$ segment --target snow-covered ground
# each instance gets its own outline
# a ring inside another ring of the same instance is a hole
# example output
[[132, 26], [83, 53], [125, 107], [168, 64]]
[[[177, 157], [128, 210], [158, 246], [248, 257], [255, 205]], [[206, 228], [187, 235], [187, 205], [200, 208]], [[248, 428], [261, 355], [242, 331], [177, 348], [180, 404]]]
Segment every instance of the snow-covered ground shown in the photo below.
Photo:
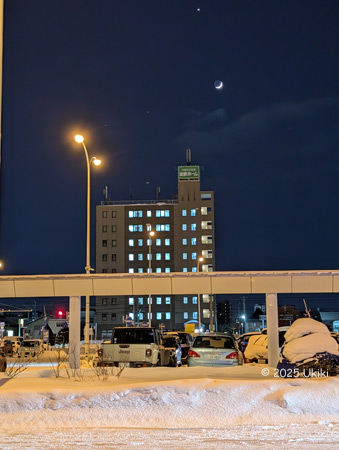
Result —
[[318, 448], [339, 448], [339, 378], [277, 378], [272, 368], [267, 376], [267, 366], [253, 365], [225, 368], [203, 368], [197, 367], [124, 369], [119, 378], [111, 374], [105, 382], [92, 368], [81, 369], [76, 377], [67, 378], [63, 370], [62, 377], [56, 378], [50, 365], [31, 366], [12, 380], [0, 373], [0, 449], [68, 449], [72, 448], [129, 449], [191, 449], [196, 447], [202, 449], [236, 449], [246, 446], [250, 448], [293, 448], [308, 449], [314, 445]]

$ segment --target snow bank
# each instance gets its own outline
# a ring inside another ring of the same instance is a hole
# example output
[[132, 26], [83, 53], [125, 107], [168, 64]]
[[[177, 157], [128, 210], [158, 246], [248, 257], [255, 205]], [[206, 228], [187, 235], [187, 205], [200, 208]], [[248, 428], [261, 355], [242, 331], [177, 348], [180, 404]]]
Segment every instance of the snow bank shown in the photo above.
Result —
[[[339, 422], [339, 378], [307, 379], [275, 379], [273, 370], [268, 377], [260, 374], [264, 366], [248, 367], [236, 368], [189, 368], [176, 368], [125, 369], [120, 379], [113, 378], [104, 383], [93, 376], [93, 372], [85, 372], [82, 380], [53, 378], [49, 369], [10, 380], [0, 377], [0, 417], [1, 429], [6, 432], [29, 430], [33, 433], [41, 429], [64, 429], [84, 427], [191, 428], [220, 428], [232, 425], [263, 425], [307, 423], [311, 421], [322, 421]], [[257, 379], [239, 379], [241, 372], [245, 375], [252, 373], [256, 375]], [[231, 373], [238, 374], [236, 379], [226, 379]], [[148, 381], [138, 382], [143, 376], [149, 377]]]

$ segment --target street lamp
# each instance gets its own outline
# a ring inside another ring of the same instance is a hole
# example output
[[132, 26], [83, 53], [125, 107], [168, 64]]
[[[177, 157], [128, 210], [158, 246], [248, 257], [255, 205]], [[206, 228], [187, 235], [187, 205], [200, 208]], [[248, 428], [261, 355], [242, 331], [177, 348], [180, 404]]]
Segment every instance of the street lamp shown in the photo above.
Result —
[[[148, 238], [148, 273], [151, 273], [152, 269], [151, 270], [152, 254], [152, 238], [155, 234], [155, 232], [153, 231], [151, 231], [151, 225], [146, 223], [147, 229], [149, 231]], [[152, 302], [151, 294], [149, 294], [148, 299], [148, 307], [149, 323], [149, 327], [151, 327], [151, 300]]]
[[[198, 316], [199, 332], [200, 334], [201, 326], [201, 315], [200, 298], [200, 293], [198, 293]], [[200, 265], [204, 260], [203, 256], [198, 258], [197, 269], [197, 273], [199, 273]]]
[[[101, 160], [94, 157], [89, 158], [87, 149], [85, 143], [85, 138], [81, 135], [76, 135], [74, 138], [77, 143], [82, 144], [85, 154], [87, 166], [87, 220], [86, 243], [86, 264], [85, 268], [86, 274], [90, 274], [90, 272], [95, 270], [90, 266], [90, 170], [91, 164], [98, 166], [101, 164]], [[87, 294], [86, 297], [85, 324], [85, 356], [87, 360], [89, 356], [89, 333], [90, 311], [90, 298]]]

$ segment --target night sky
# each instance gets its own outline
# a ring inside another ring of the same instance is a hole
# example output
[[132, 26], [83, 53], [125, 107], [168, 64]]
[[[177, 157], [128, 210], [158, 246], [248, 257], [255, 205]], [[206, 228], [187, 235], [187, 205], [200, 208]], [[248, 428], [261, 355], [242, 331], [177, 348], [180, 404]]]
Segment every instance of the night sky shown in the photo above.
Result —
[[[185, 148], [192, 148], [192, 163], [202, 165], [201, 188], [215, 191], [216, 245], [216, 270], [339, 269], [339, 130], [338, 35], [339, 2], [335, 0], [200, 0], [33, 0], [5, 0], [1, 196], [0, 258], [5, 264], [2, 274], [84, 273], [85, 262], [86, 204], [86, 162], [82, 148], [72, 140], [75, 133], [83, 133], [90, 155], [103, 158], [103, 167], [92, 171], [92, 266], [95, 266], [95, 205], [104, 199], [102, 191], [107, 184], [111, 200], [154, 199], [157, 185], [161, 187], [160, 198], [169, 198], [176, 193], [176, 167], [185, 163]], [[214, 89], [215, 80], [223, 81], [223, 89]]]

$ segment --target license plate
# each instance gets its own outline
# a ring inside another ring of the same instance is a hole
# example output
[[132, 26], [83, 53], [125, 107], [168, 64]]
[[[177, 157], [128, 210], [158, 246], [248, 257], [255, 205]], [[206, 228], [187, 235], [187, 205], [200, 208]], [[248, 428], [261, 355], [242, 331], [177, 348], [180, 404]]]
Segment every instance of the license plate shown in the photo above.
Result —
[[120, 362], [119, 365], [120, 368], [128, 368], [130, 367], [130, 363], [128, 363]]

